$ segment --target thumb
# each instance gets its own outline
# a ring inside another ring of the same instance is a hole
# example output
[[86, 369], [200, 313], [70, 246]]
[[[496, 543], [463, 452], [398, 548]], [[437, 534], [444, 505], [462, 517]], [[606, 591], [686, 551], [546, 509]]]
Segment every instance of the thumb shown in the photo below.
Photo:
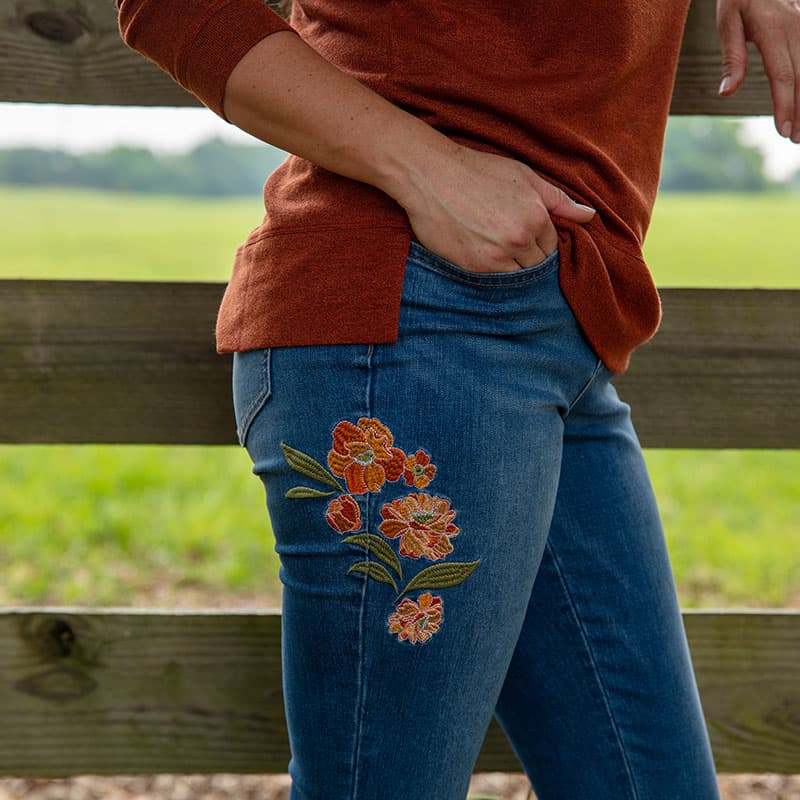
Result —
[[745, 33], [743, 22], [738, 10], [720, 4], [718, 14], [717, 25], [722, 51], [722, 78], [718, 92], [722, 96], [728, 96], [732, 94], [738, 89], [745, 77], [748, 57]]
[[548, 212], [581, 223], [588, 222], [594, 217], [596, 210], [589, 206], [577, 203], [570, 198], [565, 192], [549, 183], [545, 182], [539, 188], [540, 195]]

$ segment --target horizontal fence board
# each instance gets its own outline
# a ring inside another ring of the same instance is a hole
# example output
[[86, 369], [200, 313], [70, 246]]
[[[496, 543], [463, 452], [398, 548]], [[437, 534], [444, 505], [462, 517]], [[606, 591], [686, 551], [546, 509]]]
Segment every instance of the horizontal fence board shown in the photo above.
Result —
[[[115, 0], [81, 0], [80, 5], [71, 0], [0, 0], [0, 101], [155, 106], [199, 106], [200, 102], [153, 64], [125, 45], [119, 36]], [[745, 83], [732, 98], [721, 99], [717, 94], [721, 73], [719, 46], [715, 26], [715, 0], [693, 0], [687, 22], [671, 110], [672, 114], [708, 114], [759, 115], [772, 113], [770, 94], [760, 58], [752, 44], [750, 69]]]
[[[0, 282], [0, 443], [80, 443], [236, 444], [231, 391], [231, 356], [215, 352], [214, 325], [224, 283], [6, 280]], [[644, 447], [746, 448], [799, 448], [800, 440], [800, 290], [723, 289], [663, 289], [664, 318], [657, 336], [634, 353], [629, 372], [614, 379], [621, 397], [631, 404], [633, 419]]]
[[[281, 688], [280, 611], [161, 611], [156, 609], [2, 608], [0, 609], [0, 775], [64, 776], [81, 774], [234, 773], [286, 773], [289, 755]], [[800, 772], [800, 611], [688, 611], [683, 615], [718, 772]], [[520, 765], [495, 719], [491, 721], [475, 771], [521, 771]]]

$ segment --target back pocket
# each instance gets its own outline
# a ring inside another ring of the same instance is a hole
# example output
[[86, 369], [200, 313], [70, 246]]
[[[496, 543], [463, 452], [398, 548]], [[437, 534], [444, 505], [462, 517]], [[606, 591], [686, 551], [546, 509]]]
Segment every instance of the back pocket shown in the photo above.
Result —
[[271, 380], [271, 348], [262, 348], [253, 350], [233, 352], [232, 387], [233, 401], [237, 435], [240, 446], [245, 447], [249, 429], [258, 412], [262, 409], [272, 393]]

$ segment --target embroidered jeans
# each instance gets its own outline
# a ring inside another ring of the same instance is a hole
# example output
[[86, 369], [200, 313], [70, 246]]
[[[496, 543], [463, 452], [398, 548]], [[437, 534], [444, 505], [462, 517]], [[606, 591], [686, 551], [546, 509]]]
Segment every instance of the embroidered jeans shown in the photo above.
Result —
[[264, 486], [282, 581], [282, 678], [290, 745], [293, 800], [463, 800], [491, 717], [495, 715], [541, 800], [718, 800], [716, 774], [657, 507], [627, 403], [620, 401], [606, 368], [587, 343], [560, 289], [558, 250], [539, 264], [509, 274], [466, 271], [413, 242], [406, 262], [397, 343], [276, 347], [234, 353], [233, 400], [239, 438]]

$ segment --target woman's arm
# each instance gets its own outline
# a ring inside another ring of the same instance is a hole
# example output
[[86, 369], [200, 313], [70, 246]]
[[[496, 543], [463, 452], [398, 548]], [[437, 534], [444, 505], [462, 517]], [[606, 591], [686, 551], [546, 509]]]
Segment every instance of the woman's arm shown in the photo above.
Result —
[[[164, 7], [184, 2], [184, 19], [211, 15], [206, 30], [219, 19], [208, 8], [219, 5], [223, 12], [253, 2], [271, 17], [257, 16], [228, 44], [238, 59], [221, 86], [210, 92], [201, 80], [193, 91], [205, 103], [209, 97], [219, 98], [218, 114], [258, 138], [344, 176], [371, 184], [390, 195], [406, 210], [414, 232], [422, 244], [447, 259], [477, 271], [511, 271], [539, 262], [557, 247], [557, 237], [550, 213], [587, 223], [595, 212], [574, 202], [519, 161], [462, 147], [413, 115], [409, 114], [325, 60], [285, 23], [258, 0], [241, 0], [199, 3], [195, 0], [121, 0], [121, 12], [150, 6], [149, 26], [140, 26], [143, 41], [152, 49], [143, 53], [152, 58], [157, 14], [163, 22], [177, 18]], [[215, 41], [216, 61], [201, 63], [197, 40], [181, 29], [177, 45], [161, 39], [160, 65], [176, 78], [206, 69], [206, 82], [214, 84], [230, 63], [230, 57], [218, 51], [228, 37], [227, 28], [215, 40], [209, 31], [205, 38]], [[238, 36], [252, 45], [242, 56]], [[253, 29], [263, 34], [252, 44]], [[203, 30], [202, 19], [191, 30]], [[125, 41], [136, 48], [135, 36]]]

